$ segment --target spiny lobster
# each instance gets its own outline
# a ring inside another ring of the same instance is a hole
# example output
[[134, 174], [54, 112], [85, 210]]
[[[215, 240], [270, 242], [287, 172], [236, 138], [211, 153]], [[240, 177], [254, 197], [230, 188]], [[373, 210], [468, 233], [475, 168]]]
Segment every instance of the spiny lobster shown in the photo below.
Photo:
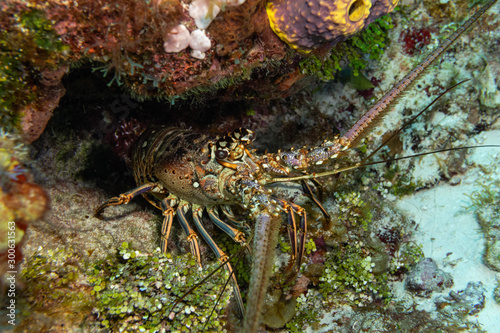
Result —
[[[279, 214], [285, 211], [292, 251], [290, 267], [299, 268], [302, 260], [307, 230], [307, 215], [304, 208], [276, 196], [268, 185], [275, 183], [290, 181], [301, 181], [307, 189], [307, 181], [341, 172], [334, 167], [324, 172], [314, 172], [318, 166], [344, 155], [347, 150], [356, 146], [390, 109], [399, 96], [468, 28], [497, 1], [489, 1], [397, 84], [381, 99], [345, 134], [332, 140], [326, 140], [320, 146], [260, 155], [251, 148], [255, 133], [247, 129], [239, 129], [220, 138], [183, 129], [161, 126], [153, 127], [145, 131], [138, 140], [132, 153], [133, 171], [138, 187], [111, 199], [97, 209], [96, 216], [100, 216], [106, 207], [125, 204], [140, 194], [154, 206], [162, 211], [164, 218], [161, 231], [161, 250], [166, 251], [171, 228], [175, 215], [186, 234], [192, 251], [200, 264], [199, 234], [211, 248], [230, 274], [235, 298], [239, 308], [244, 317], [242, 332], [256, 332], [260, 322], [260, 318], [274, 259], [273, 251], [276, 247], [279, 227], [282, 222]], [[219, 247], [206, 230], [202, 221], [202, 214], [206, 211], [212, 222], [237, 242], [248, 248], [247, 240], [252, 239], [250, 251], [253, 259], [246, 311], [234, 273], [227, 256]], [[233, 210], [236, 205], [248, 212], [247, 216], [254, 221], [253, 226], [238, 220]], [[197, 232], [191, 226], [193, 222]]]

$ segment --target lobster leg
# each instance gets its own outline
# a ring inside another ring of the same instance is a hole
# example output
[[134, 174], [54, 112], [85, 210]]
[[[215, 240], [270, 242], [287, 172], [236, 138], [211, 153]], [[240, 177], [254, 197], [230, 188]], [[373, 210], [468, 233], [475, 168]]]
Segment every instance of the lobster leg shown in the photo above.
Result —
[[305, 210], [301, 207], [292, 203], [288, 203], [289, 205], [287, 211], [288, 216], [293, 218], [296, 229], [295, 213], [300, 214], [300, 226], [301, 232], [300, 239], [301, 240], [297, 241], [297, 229], [294, 230], [294, 234], [295, 248], [298, 244], [298, 249], [295, 249], [295, 257], [294, 259], [297, 271], [299, 271], [303, 256], [305, 246], [306, 230], [307, 225], [306, 220], [307, 219]]
[[291, 269], [291, 268], [295, 262], [297, 257], [297, 225], [295, 215], [288, 205], [285, 202], [285, 206], [284, 208], [287, 213], [287, 217], [288, 225], [287, 229], [288, 231], [290, 241], [292, 248], [291, 260], [289, 266], [287, 270]]
[[113, 197], [109, 199], [106, 203], [97, 208], [94, 217], [100, 217], [104, 209], [110, 206], [114, 206], [118, 205], [127, 204], [134, 198], [139, 195], [145, 193], [155, 190], [159, 187], [157, 183], [147, 183], [136, 188], [132, 190], [121, 194], [117, 197]]
[[295, 204], [291, 203], [290, 204], [292, 208], [296, 213], [300, 215], [300, 224], [301, 234], [297, 259], [297, 269], [300, 269], [305, 248], [305, 244], [307, 232], [307, 215], [305, 209]]
[[241, 245], [245, 247], [245, 250], [248, 255], [251, 255], [251, 249], [246, 242], [246, 238], [243, 232], [242, 232], [237, 229], [230, 226], [226, 223], [221, 220], [218, 215], [214, 207], [207, 211], [210, 218], [215, 225], [216, 225], [227, 234], [236, 242], [240, 243]]
[[[221, 205], [220, 207], [222, 212], [228, 220], [232, 225], [238, 228], [238, 230], [243, 231], [245, 235], [247, 235], [251, 233], [251, 229], [247, 223], [243, 220], [238, 220], [234, 214], [230, 206], [228, 205]], [[250, 256], [251, 254], [251, 247], [247, 245], [246, 250]]]
[[189, 240], [191, 248], [191, 252], [195, 255], [198, 265], [202, 268], [200, 250], [198, 241], [198, 237], [192, 228], [190, 227], [185, 215], [185, 209], [187, 210], [189, 204], [185, 202], [178, 205], [177, 212], [178, 219], [187, 236], [188, 241]]
[[[200, 233], [202, 237], [210, 247], [216, 255], [220, 262], [224, 264], [225, 269], [229, 272], [234, 294], [237, 302], [241, 317], [243, 317], [244, 311], [244, 306], [239, 287], [236, 279], [235, 274], [228, 260], [228, 256], [220, 249], [212, 238], [208, 233], [204, 227], [200, 219], [203, 209], [202, 207], [193, 204], [193, 219], [196, 227]], [[221, 220], [220, 222], [224, 224]]]
[[[286, 200], [272, 197], [283, 209], [287, 213], [288, 219], [288, 230], [290, 241], [292, 248], [292, 256], [291, 261], [287, 269], [289, 271], [294, 264], [299, 271], [302, 260], [305, 247], [305, 242], [307, 231], [307, 215], [304, 208], [300, 206], [290, 202], [284, 201]], [[300, 240], [297, 240], [297, 223], [295, 215], [297, 213], [300, 217], [300, 223], [299, 227], [301, 231]]]
[[163, 253], [167, 253], [167, 246], [173, 220], [175, 212], [169, 203], [170, 199], [166, 198], [161, 201], [162, 214], [164, 215], [164, 219], [162, 224], [161, 233], [161, 242], [160, 247]]
[[221, 220], [218, 215], [214, 207], [211, 208], [207, 210], [207, 211], [210, 218], [214, 224], [227, 234], [235, 241], [243, 245], [245, 244], [246, 240], [246, 239], [243, 233], [237, 229], [230, 226], [226, 223]]
[[[321, 211], [327, 222], [328, 223], [330, 223], [331, 219], [330, 215], [322, 205], [320, 201], [322, 201], [322, 195], [320, 195], [320, 200], [316, 199], [312, 190], [306, 180], [302, 180], [301, 182], [304, 193], [314, 202]], [[320, 190], [321, 185], [317, 180], [313, 179], [311, 180], [321, 193], [321, 188]]]
[[246, 223], [246, 221], [244, 221], [238, 220], [232, 211], [231, 206], [227, 205], [221, 205], [220, 207], [223, 213], [233, 225], [239, 228], [239, 229], [249, 233], [250, 232], [250, 228], [249, 227]]

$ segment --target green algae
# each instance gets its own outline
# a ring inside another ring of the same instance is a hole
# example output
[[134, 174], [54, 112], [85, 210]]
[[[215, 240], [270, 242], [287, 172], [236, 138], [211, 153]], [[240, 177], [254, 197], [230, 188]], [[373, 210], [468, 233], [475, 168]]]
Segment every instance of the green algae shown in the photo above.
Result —
[[[422, 184], [417, 182], [412, 181], [411, 176], [407, 175], [407, 171], [402, 170], [398, 165], [394, 165], [387, 169], [382, 176], [393, 184], [388, 188], [388, 192], [398, 197], [401, 197], [405, 195], [414, 194], [415, 190], [422, 186]], [[382, 188], [381, 186], [375, 184], [374, 188], [377, 189]]]
[[372, 221], [373, 215], [368, 204], [362, 200], [361, 193], [357, 192], [351, 192], [343, 193], [335, 192], [334, 196], [336, 200], [336, 205], [338, 208], [340, 214], [337, 215], [337, 220], [343, 225], [355, 227], [359, 225], [365, 230], [368, 230], [368, 224]]
[[465, 208], [474, 212], [478, 220], [485, 237], [485, 251], [483, 257], [485, 264], [490, 268], [496, 271], [500, 271], [500, 204], [500, 180], [497, 175], [499, 170], [498, 164], [494, 162], [489, 165], [482, 166], [481, 171], [482, 175], [476, 183], [477, 190], [473, 191], [469, 196], [471, 204]]
[[496, 302], [500, 304], [500, 282], [498, 279], [496, 285], [496, 286], [493, 292], [493, 297]]
[[[127, 243], [123, 243], [116, 256], [100, 262], [95, 265], [91, 271], [89, 281], [93, 287], [92, 294], [96, 299], [97, 304], [94, 311], [97, 315], [102, 326], [112, 331], [131, 332], [157, 332], [163, 329], [174, 332], [205, 331], [225, 331], [223, 313], [228, 303], [231, 293], [230, 288], [223, 289], [228, 276], [226, 272], [214, 274], [210, 279], [195, 288], [193, 292], [187, 295], [174, 306], [175, 302], [191, 288], [195, 286], [209, 272], [215, 269], [218, 264], [207, 265], [204, 271], [199, 268], [194, 258], [189, 255], [172, 258], [171, 254], [164, 254], [157, 251], [149, 255], [130, 249]], [[218, 303], [214, 305], [220, 293], [223, 293]]]
[[306, 254], [308, 254], [308, 255], [317, 250], [315, 242], [311, 239], [307, 240], [304, 247], [305, 249]]
[[242, 248], [241, 244], [236, 242], [228, 236], [221, 233], [219, 237], [215, 237], [215, 241], [221, 249], [230, 259], [229, 261], [235, 273], [239, 286], [245, 286], [249, 284], [250, 280], [250, 271], [248, 267], [251, 265], [247, 256], [244, 255], [249, 253], [246, 250]]
[[[297, 310], [295, 317], [290, 321], [286, 325], [287, 330], [292, 333], [299, 332], [304, 332], [303, 327], [307, 326], [314, 329], [318, 327], [321, 316], [321, 307], [316, 306], [319, 304], [314, 302], [314, 297], [310, 296], [312, 295], [319, 296], [312, 292], [308, 292], [307, 296], [303, 294], [296, 298]], [[316, 297], [317, 299], [322, 297]]]
[[325, 299], [334, 292], [343, 292], [348, 289], [354, 291], [354, 293], [350, 293], [350, 297], [346, 298], [358, 305], [373, 294], [377, 294], [383, 297], [389, 296], [387, 284], [387, 273], [375, 275], [373, 271], [374, 263], [370, 254], [359, 243], [354, 245], [348, 245], [340, 251], [333, 252], [328, 255], [326, 260], [324, 272], [320, 279], [320, 292]]
[[315, 55], [311, 55], [300, 62], [299, 66], [302, 74], [313, 75], [324, 81], [333, 80], [342, 68], [343, 61], [347, 61], [348, 65], [353, 72], [353, 76], [358, 76], [360, 71], [366, 67], [366, 61], [363, 56], [367, 54], [370, 59], [376, 60], [380, 58], [384, 51], [385, 46], [387, 42], [388, 31], [393, 28], [391, 16], [383, 16], [372, 23], [363, 31], [344, 42], [337, 44], [329, 53], [326, 57], [322, 57]]

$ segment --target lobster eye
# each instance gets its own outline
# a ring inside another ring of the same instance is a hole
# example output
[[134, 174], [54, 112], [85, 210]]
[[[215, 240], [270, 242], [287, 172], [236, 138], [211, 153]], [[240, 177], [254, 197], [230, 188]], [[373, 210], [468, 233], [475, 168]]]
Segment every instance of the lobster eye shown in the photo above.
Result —
[[215, 157], [220, 160], [226, 159], [227, 158], [229, 154], [228, 154], [227, 150], [219, 149], [215, 151]]

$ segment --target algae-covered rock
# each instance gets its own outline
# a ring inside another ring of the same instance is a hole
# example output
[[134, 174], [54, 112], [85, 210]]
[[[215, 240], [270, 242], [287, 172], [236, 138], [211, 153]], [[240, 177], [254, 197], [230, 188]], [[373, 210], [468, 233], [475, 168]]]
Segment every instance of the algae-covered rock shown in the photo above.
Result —
[[41, 246], [35, 254], [26, 259], [22, 266], [22, 273], [18, 275], [18, 279], [24, 281], [24, 286], [17, 301], [21, 311], [21, 317], [18, 321], [21, 330], [32, 331], [45, 331], [50, 327], [57, 327], [65, 331], [74, 331], [75, 326], [80, 326], [88, 328], [95, 327], [91, 310], [95, 304], [95, 300], [91, 295], [91, 287], [88, 282], [86, 274], [86, 267], [81, 257], [73, 252], [72, 248], [45, 249]]
[[[96, 263], [90, 270], [89, 281], [92, 287], [91, 294], [96, 302], [93, 311], [103, 326], [113, 331], [132, 331], [155, 332], [163, 330], [180, 332], [217, 330], [224, 333], [225, 310], [231, 296], [231, 288], [224, 288], [228, 275], [225, 271], [215, 273], [210, 279], [198, 284], [207, 273], [215, 269], [219, 264], [210, 265], [201, 270], [192, 256], [174, 257], [157, 251], [151, 254], [142, 253], [129, 248], [128, 243], [123, 243], [116, 256]], [[186, 293], [194, 287], [191, 293]]]
[[453, 280], [451, 275], [439, 269], [434, 260], [430, 258], [425, 258], [416, 264], [416, 265], [410, 272], [406, 280], [406, 288], [411, 291], [420, 296], [426, 296], [435, 291], [441, 291], [452, 286], [453, 284]]
[[464, 315], [474, 315], [480, 312], [485, 306], [485, 289], [482, 282], [469, 282], [464, 290], [458, 291], [450, 291], [449, 296], [437, 298], [434, 302], [444, 311], [461, 313]]

